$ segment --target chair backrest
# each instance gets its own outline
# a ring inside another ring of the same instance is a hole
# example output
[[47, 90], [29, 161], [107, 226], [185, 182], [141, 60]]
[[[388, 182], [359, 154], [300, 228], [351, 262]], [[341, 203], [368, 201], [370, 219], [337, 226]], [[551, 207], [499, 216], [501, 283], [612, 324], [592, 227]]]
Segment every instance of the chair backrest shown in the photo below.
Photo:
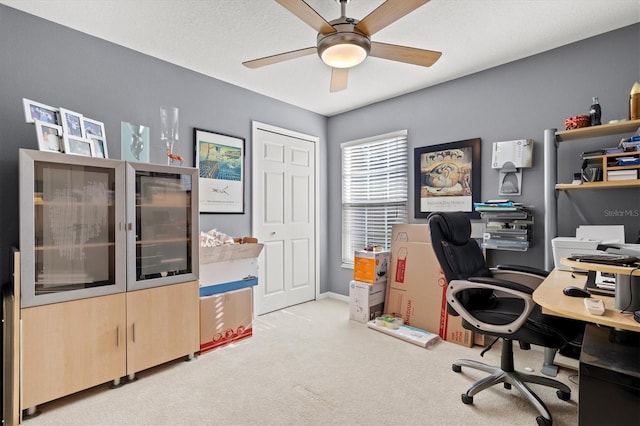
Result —
[[429, 215], [428, 220], [433, 248], [448, 281], [459, 279], [466, 279], [470, 277], [485, 277], [492, 275], [486, 263], [482, 251], [475, 240], [471, 239], [471, 224], [467, 214], [462, 212], [434, 212]]
[[[485, 261], [482, 251], [476, 241], [471, 238], [471, 223], [467, 214], [463, 212], [433, 212], [428, 216], [428, 221], [433, 249], [448, 282], [455, 280], [465, 280], [470, 277], [492, 277], [491, 272]], [[485, 305], [491, 302], [493, 291], [484, 289], [464, 290], [459, 301], [466, 307]]]

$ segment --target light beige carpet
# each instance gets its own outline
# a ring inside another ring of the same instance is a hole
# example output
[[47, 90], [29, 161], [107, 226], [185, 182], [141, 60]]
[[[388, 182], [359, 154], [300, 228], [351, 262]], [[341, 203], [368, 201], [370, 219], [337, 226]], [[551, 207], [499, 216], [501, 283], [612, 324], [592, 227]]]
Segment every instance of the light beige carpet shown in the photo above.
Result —
[[[138, 380], [111, 391], [107, 384], [39, 406], [41, 414], [24, 422], [25, 426], [48, 425], [409, 425], [535, 425], [538, 413], [515, 389], [506, 390], [500, 385], [475, 395], [473, 405], [464, 405], [459, 397], [471, 383], [485, 375], [481, 372], [463, 368], [462, 373], [452, 373], [451, 362], [458, 358], [469, 358], [499, 365], [500, 347], [499, 343], [481, 359], [481, 347], [467, 348], [443, 341], [426, 349], [367, 328], [366, 325], [348, 320], [348, 304], [343, 301], [327, 298], [257, 317], [254, 323], [254, 336], [235, 344], [200, 355], [191, 362], [177, 361], [139, 373]], [[558, 378], [573, 389], [571, 401], [558, 400], [554, 390], [531, 385], [551, 411], [556, 426], [577, 424], [577, 396], [576, 371], [561, 368]], [[515, 344], [516, 369], [531, 367], [539, 374], [544, 353], [540, 347], [522, 352]]]

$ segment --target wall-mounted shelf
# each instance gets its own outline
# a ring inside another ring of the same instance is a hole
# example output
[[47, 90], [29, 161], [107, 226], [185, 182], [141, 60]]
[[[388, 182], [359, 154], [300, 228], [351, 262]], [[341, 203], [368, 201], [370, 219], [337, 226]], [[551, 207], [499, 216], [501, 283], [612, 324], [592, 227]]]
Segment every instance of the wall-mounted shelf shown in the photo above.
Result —
[[601, 189], [629, 188], [630, 187], [640, 187], [640, 178], [635, 180], [616, 181], [598, 182], [590, 182], [579, 184], [556, 184], [555, 189], [564, 191], [569, 190]]
[[[545, 129], [544, 134], [544, 189], [545, 210], [549, 213], [545, 215], [544, 237], [545, 243], [545, 269], [550, 270], [553, 266], [553, 260], [551, 242], [553, 238], [557, 236], [557, 191], [563, 191], [595, 189], [636, 188], [640, 187], [640, 179], [613, 181], [607, 181], [607, 158], [614, 157], [640, 155], [636, 152], [629, 152], [594, 156], [596, 160], [602, 158], [604, 181], [594, 182], [586, 182], [581, 184], [557, 183], [557, 153], [559, 142], [574, 141], [621, 134], [631, 134], [640, 131], [640, 119], [570, 130], [560, 131], [553, 129]], [[615, 166], [612, 170], [638, 169], [637, 165], [632, 166]]]
[[[607, 154], [583, 156], [583, 160], [587, 161], [602, 170], [602, 180], [594, 182], [584, 182], [581, 184], [556, 184], [555, 188], [561, 190], [589, 189], [606, 188], [624, 188], [640, 186], [640, 179], [638, 179], [638, 170], [640, 170], [640, 164], [623, 165], [619, 165], [618, 159], [623, 157], [628, 158], [635, 158], [636, 162], [640, 157], [640, 151], [627, 151]], [[620, 180], [612, 180], [609, 173], [620, 173], [617, 171], [629, 171], [635, 175], [635, 178]]]
[[481, 211], [481, 218], [486, 222], [486, 228], [483, 235], [483, 249], [489, 249], [516, 251], [525, 251], [531, 246], [532, 236], [533, 216], [530, 210], [524, 207], [517, 207], [515, 211]]
[[640, 128], [640, 119], [636, 120], [630, 120], [621, 122], [581, 128], [572, 130], [558, 131], [555, 132], [555, 137], [558, 142], [578, 140], [612, 135], [626, 133], [632, 133]]

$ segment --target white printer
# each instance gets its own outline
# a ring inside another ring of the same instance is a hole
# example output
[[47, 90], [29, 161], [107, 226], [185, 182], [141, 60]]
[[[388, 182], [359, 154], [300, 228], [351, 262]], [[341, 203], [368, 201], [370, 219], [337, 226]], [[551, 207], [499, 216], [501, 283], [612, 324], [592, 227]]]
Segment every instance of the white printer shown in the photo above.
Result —
[[568, 271], [573, 269], [562, 264], [560, 259], [576, 255], [605, 254], [608, 252], [602, 250], [598, 250], [598, 245], [609, 244], [624, 243], [624, 226], [620, 225], [594, 226], [589, 226], [581, 225], [576, 230], [576, 237], [557, 237], [552, 240], [552, 246], [555, 269]]
[[605, 252], [597, 249], [597, 246], [601, 244], [600, 240], [585, 239], [576, 237], [557, 237], [552, 240], [552, 245], [555, 268], [559, 270], [563, 270], [567, 271], [572, 270], [572, 268], [561, 263], [560, 259], [576, 255], [595, 254], [604, 254]]

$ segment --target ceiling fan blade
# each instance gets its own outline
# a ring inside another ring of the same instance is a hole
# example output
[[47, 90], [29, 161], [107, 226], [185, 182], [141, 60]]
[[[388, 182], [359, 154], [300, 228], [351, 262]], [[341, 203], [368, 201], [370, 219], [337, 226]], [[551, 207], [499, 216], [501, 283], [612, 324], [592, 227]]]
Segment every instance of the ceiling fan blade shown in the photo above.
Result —
[[331, 93], [339, 91], [346, 89], [347, 86], [349, 69], [347, 68], [332, 68], [330, 91]]
[[358, 23], [355, 28], [370, 36], [426, 3], [430, 0], [387, 0]]
[[376, 42], [372, 42], [369, 56], [412, 64], [426, 67], [430, 66], [438, 60], [442, 54], [442, 52], [389, 44]]
[[274, 0], [299, 18], [318, 32], [322, 34], [328, 34], [336, 31], [331, 25], [303, 0]]
[[249, 68], [256, 68], [301, 57], [316, 53], [318, 49], [315, 47], [306, 48], [273, 55], [253, 60], [242, 62], [243, 65]]

